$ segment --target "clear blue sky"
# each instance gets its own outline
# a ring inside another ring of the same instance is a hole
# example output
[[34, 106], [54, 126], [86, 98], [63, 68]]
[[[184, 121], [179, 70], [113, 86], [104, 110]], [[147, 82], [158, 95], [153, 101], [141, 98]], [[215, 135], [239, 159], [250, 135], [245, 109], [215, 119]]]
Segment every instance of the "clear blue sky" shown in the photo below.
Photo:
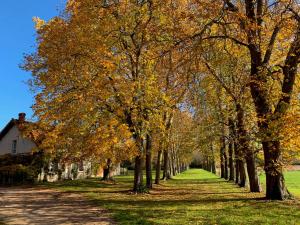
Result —
[[22, 63], [24, 53], [29, 53], [34, 51], [35, 45], [35, 37], [34, 24], [31, 19], [35, 16], [37, 16], [45, 20], [47, 20], [59, 14], [63, 8], [65, 0], [1, 0], [0, 19], [0, 131], [11, 118], [16, 118], [19, 112], [25, 112], [29, 119], [32, 115], [31, 105], [33, 104], [33, 96], [25, 82], [30, 78], [30, 74], [21, 70], [18, 65]]

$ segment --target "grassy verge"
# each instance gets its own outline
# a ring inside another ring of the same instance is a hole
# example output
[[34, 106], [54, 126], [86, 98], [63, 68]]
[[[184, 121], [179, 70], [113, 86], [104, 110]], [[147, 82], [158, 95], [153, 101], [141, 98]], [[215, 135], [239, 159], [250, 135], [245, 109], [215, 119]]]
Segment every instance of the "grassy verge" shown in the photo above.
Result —
[[[299, 199], [300, 199], [300, 171], [288, 171], [284, 173], [285, 181], [289, 191], [296, 197]], [[264, 174], [260, 176], [261, 184], [262, 182], [262, 186], [265, 190], [265, 176]]]
[[294, 195], [300, 199], [300, 171], [289, 171], [285, 173], [285, 176], [286, 184], [290, 192], [294, 194]]
[[154, 187], [150, 194], [134, 195], [129, 192], [132, 184], [132, 176], [120, 176], [116, 178], [116, 184], [107, 184], [95, 179], [76, 181], [70, 181], [59, 183], [49, 184], [50, 187], [57, 188], [64, 191], [80, 192], [96, 204], [111, 211], [115, 220], [121, 224], [135, 225], [136, 224], [175, 224], [182, 225], [189, 224], [193, 225], [202, 224], [206, 225], [213, 224], [253, 224], [257, 225], [262, 224], [272, 224], [281, 225], [300, 224], [300, 204], [296, 201], [267, 201], [263, 200], [263, 194], [254, 194], [250, 193], [245, 189], [238, 188], [232, 183], [223, 180], [208, 172], [198, 169], [192, 169], [175, 177], [175, 178]]

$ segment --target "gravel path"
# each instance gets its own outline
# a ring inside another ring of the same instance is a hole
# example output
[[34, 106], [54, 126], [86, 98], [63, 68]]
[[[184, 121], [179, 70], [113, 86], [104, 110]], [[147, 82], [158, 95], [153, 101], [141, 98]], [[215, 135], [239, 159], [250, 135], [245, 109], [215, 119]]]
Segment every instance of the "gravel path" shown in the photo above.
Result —
[[91, 204], [78, 194], [70, 193], [64, 193], [54, 190], [35, 188], [0, 188], [0, 225], [4, 224], [7, 225], [13, 224], [20, 225], [26, 224], [35, 225], [46, 224], [44, 225], [69, 224], [100, 225], [111, 225], [115, 224], [109, 216], [109, 212]]

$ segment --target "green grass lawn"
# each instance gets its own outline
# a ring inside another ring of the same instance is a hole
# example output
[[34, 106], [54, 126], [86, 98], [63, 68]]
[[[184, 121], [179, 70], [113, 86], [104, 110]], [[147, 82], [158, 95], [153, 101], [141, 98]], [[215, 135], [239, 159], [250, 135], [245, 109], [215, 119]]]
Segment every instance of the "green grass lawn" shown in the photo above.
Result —
[[61, 189], [59, 190], [80, 192], [96, 204], [107, 209], [111, 212], [114, 219], [120, 224], [126, 224], [130, 225], [141, 224], [171, 224], [182, 225], [189, 224], [193, 225], [226, 224], [235, 224], [240, 225], [253, 224], [258, 225], [263, 224], [278, 225], [282, 224], [287, 225], [300, 224], [300, 203], [296, 200], [291, 200], [283, 202], [277, 201], [269, 201], [263, 200], [263, 193], [255, 194], [250, 193], [245, 189], [239, 188], [234, 184], [226, 181], [208, 172], [198, 169], [191, 169], [160, 185], [154, 186], [154, 190], [151, 190], [150, 194], [134, 195], [130, 191], [132, 184], [132, 176], [122, 176], [116, 177], [116, 184], [110, 184], [104, 183], [96, 179], [92, 179], [49, 184], [50, 187]]
[[[284, 175], [286, 184], [288, 188], [289, 191], [296, 197], [300, 199], [300, 171], [286, 171]], [[260, 180], [263, 188], [265, 191], [265, 176], [264, 174], [260, 176]]]
[[290, 172], [286, 172], [285, 175], [286, 184], [288, 188], [289, 191], [293, 194], [300, 199], [300, 171], [288, 171]]

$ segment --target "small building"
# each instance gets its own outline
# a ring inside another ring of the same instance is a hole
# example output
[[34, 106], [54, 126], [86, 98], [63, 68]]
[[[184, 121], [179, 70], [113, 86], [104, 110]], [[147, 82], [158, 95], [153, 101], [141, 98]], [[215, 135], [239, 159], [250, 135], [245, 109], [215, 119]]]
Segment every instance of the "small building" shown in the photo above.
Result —
[[0, 157], [1, 155], [10, 154], [22, 154], [31, 153], [33, 149], [37, 148], [37, 147], [34, 141], [23, 137], [21, 131], [23, 127], [25, 122], [25, 118], [26, 114], [24, 113], [19, 113], [19, 118], [17, 119], [11, 119], [7, 125], [5, 127], [0, 133]]
[[[0, 133], [0, 157], [9, 155], [13, 156], [24, 155], [29, 155], [38, 150], [37, 142], [31, 138], [25, 137], [23, 130], [24, 130], [26, 124], [30, 124], [26, 120], [26, 113], [19, 113], [18, 119], [11, 119], [8, 123]], [[79, 162], [75, 162], [67, 164], [61, 165], [62, 164], [55, 165], [51, 162], [48, 169], [47, 167], [47, 173], [45, 173], [45, 170], [41, 168], [41, 174], [39, 174], [37, 179], [40, 180], [55, 181], [59, 179], [81, 179], [89, 177], [92, 175], [91, 162], [83, 161]], [[58, 168], [61, 174], [57, 174], [57, 170]]]

